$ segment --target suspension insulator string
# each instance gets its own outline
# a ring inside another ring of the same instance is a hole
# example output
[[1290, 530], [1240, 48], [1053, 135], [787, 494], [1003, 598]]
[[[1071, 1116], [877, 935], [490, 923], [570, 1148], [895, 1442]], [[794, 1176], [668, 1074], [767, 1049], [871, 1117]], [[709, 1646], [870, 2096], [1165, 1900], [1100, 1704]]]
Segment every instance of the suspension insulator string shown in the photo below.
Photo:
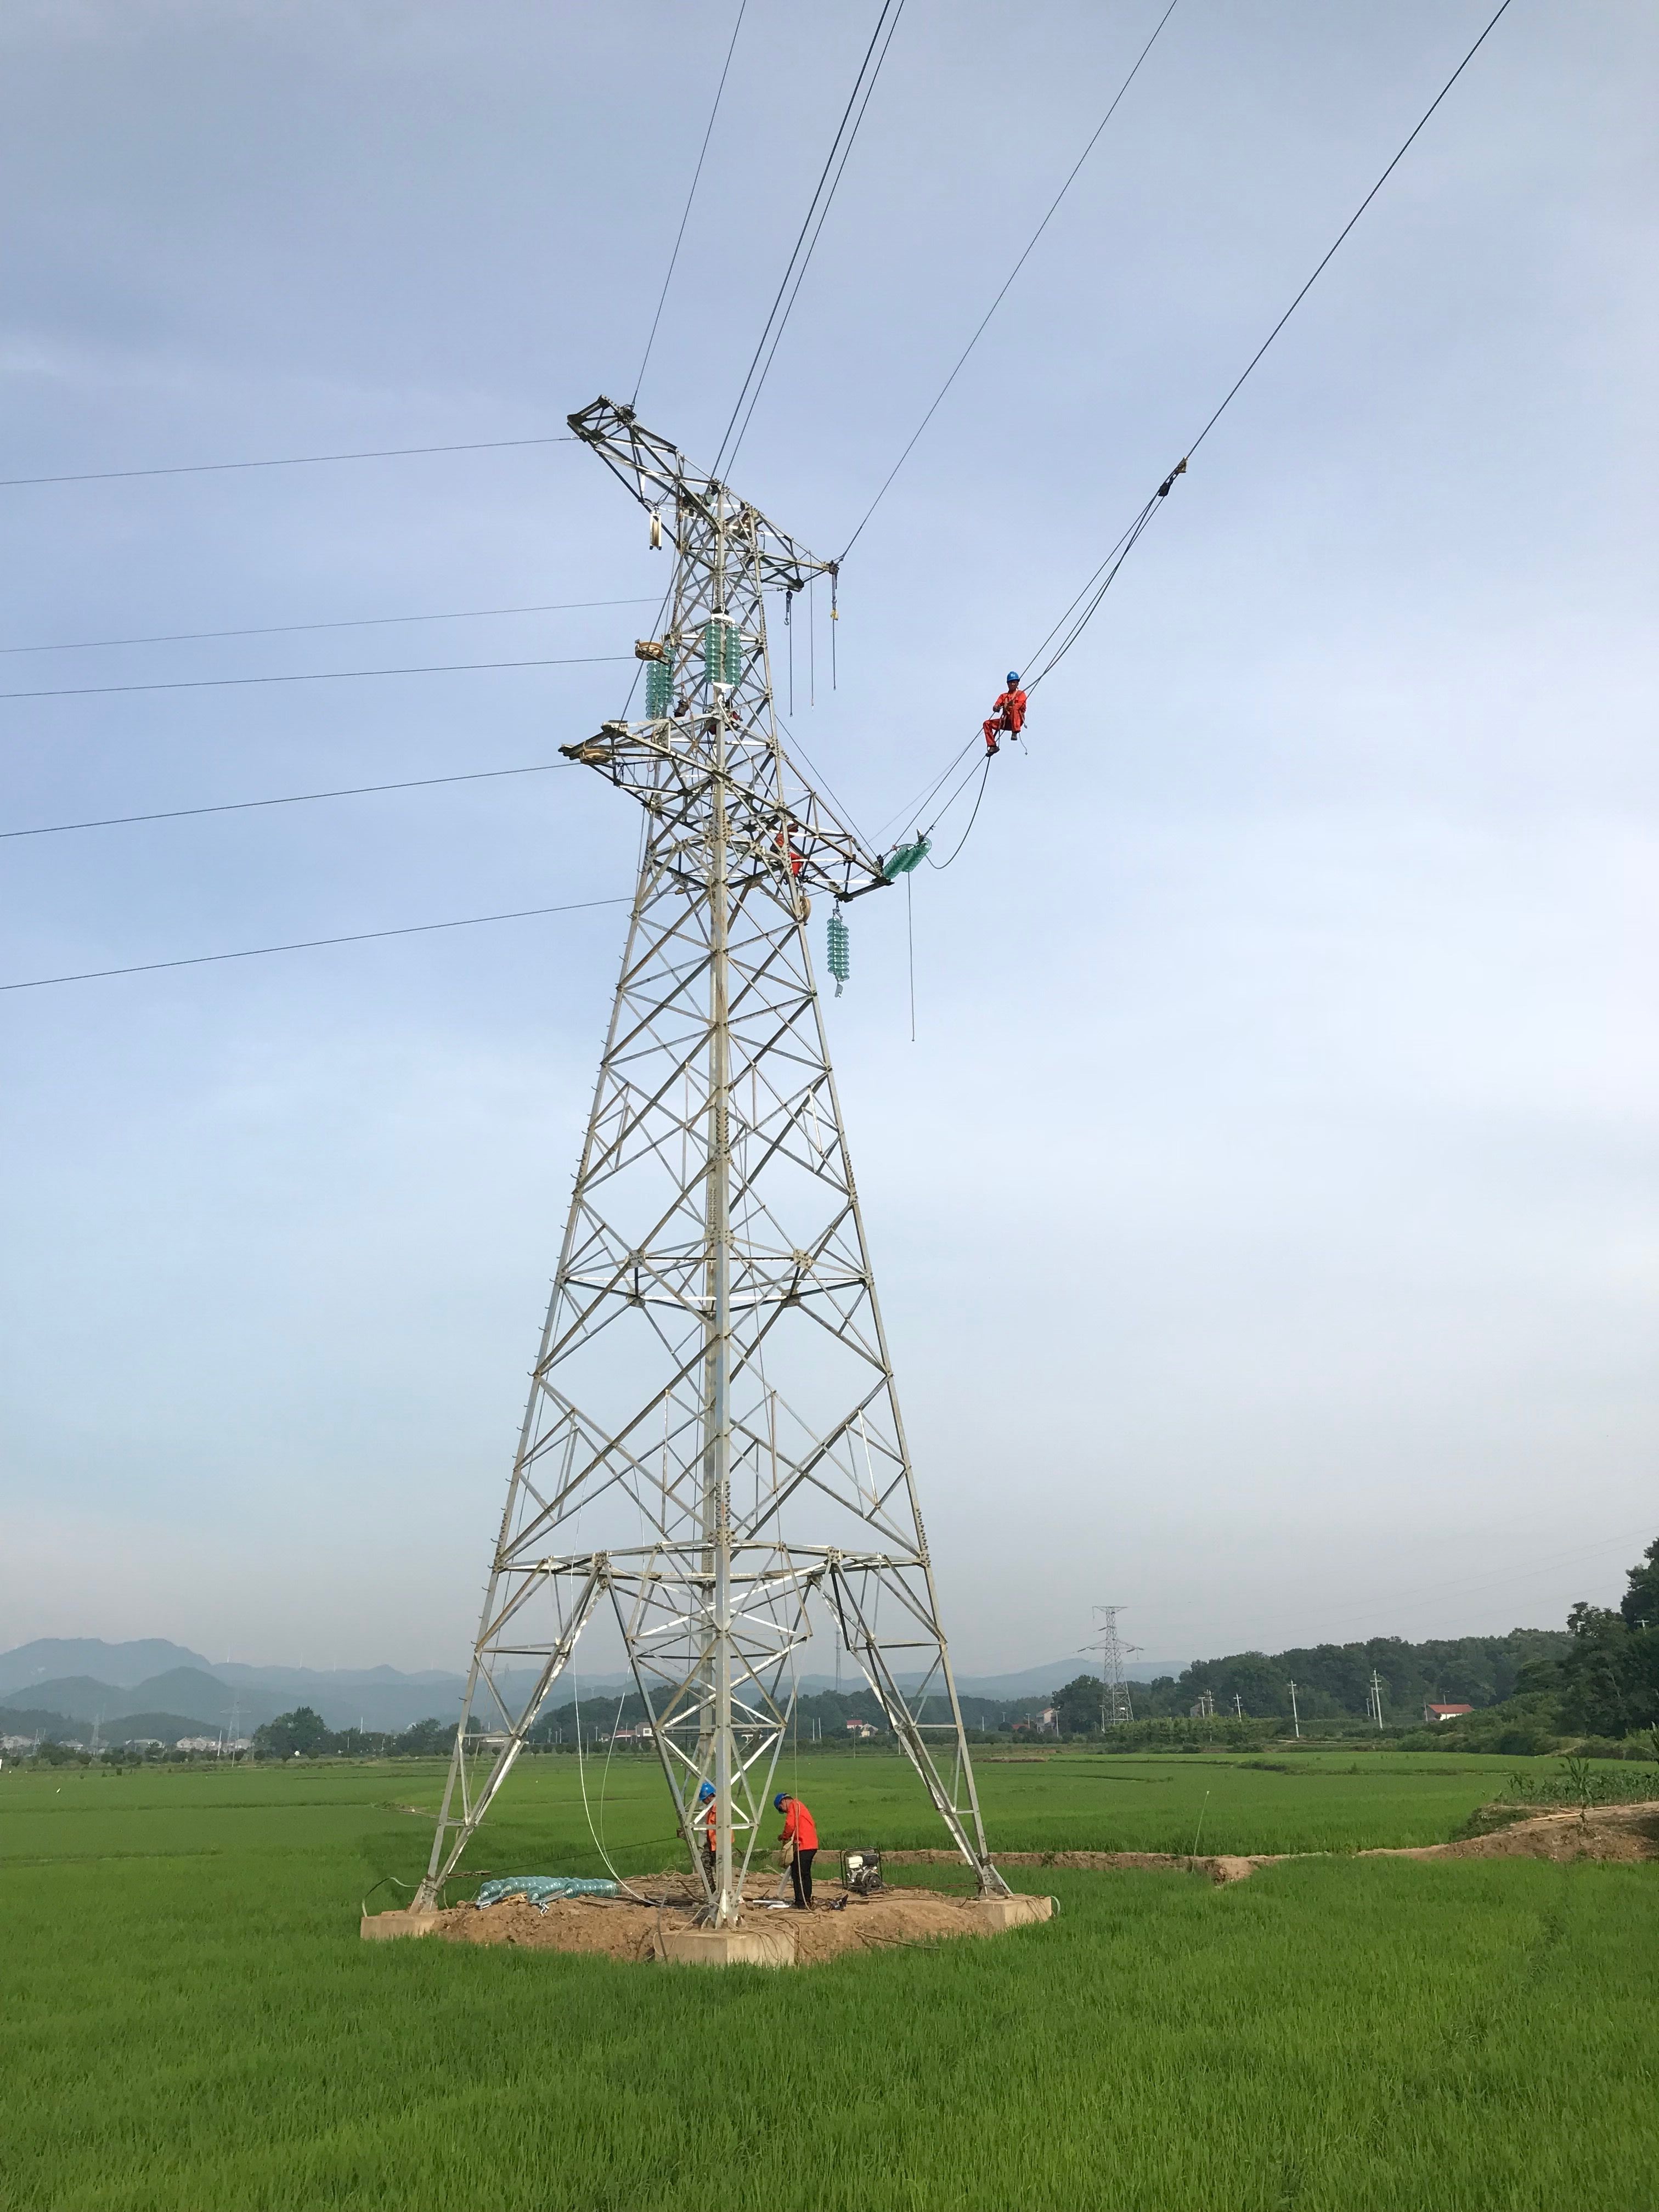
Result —
[[836, 980], [837, 998], [842, 995], [843, 988], [850, 975], [850, 941], [847, 923], [838, 903], [828, 919], [826, 935], [826, 955], [829, 971]]

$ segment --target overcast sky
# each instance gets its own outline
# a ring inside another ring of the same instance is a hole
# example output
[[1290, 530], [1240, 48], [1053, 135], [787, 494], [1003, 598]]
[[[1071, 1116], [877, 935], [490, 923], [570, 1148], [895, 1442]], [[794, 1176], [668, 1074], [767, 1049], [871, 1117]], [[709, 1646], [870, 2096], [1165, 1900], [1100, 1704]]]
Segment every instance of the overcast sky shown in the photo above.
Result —
[[[1634, 1], [1570, 9], [1517, 0], [1178, 485], [1083, 643], [1035, 699], [1029, 757], [1001, 759], [962, 860], [915, 884], [917, 1042], [910, 1043], [902, 907], [860, 905], [832, 1036], [949, 1631], [968, 1672], [1046, 1662], [1085, 1640], [1097, 1600], [1156, 1658], [1363, 1634], [1495, 1632], [1610, 1598], [1659, 1521], [1659, 1184], [1654, 516], [1658, 18]], [[0, 996], [5, 1207], [0, 1645], [51, 1634], [162, 1635], [244, 1661], [459, 1665], [469, 1645], [608, 1007], [623, 917], [598, 912]], [[732, 21], [733, 5], [15, 0], [0, 21], [6, 251], [0, 297], [0, 474], [11, 477], [554, 434], [594, 394], [631, 390]], [[1486, 0], [1185, 0], [844, 572], [836, 690], [796, 662], [796, 728], [872, 834], [956, 747], [1203, 422], [1479, 30]], [[909, 0], [733, 481], [815, 551], [842, 544], [1158, 20], [1161, 0]], [[581, 447], [564, 445], [307, 468], [0, 489], [7, 647], [641, 597], [662, 588], [637, 507]], [[595, 777], [568, 770], [502, 781], [6, 842], [3, 981], [628, 893], [638, 816]], [[631, 671], [607, 663], [3, 702], [5, 828], [547, 761], [619, 706]], [[751, 0], [640, 410], [696, 458], [712, 457], [877, 12]], [[589, 611], [0, 657], [0, 690], [629, 652], [643, 610]]]

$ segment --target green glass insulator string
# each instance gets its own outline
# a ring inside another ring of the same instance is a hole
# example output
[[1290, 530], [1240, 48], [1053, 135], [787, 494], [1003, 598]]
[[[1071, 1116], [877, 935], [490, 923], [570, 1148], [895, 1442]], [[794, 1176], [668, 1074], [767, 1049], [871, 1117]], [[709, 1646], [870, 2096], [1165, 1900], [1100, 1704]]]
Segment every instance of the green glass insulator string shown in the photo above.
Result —
[[826, 954], [829, 972], [836, 981], [836, 997], [842, 995], [843, 987], [850, 974], [850, 941], [847, 924], [840, 910], [836, 908], [828, 918]]

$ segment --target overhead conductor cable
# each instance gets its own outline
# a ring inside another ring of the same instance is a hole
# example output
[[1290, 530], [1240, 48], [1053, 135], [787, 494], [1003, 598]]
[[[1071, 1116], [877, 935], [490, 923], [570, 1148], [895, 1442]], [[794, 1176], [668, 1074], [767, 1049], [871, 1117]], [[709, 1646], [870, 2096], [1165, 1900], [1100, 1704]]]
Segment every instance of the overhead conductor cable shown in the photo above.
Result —
[[904, 0], [884, 0], [878, 18], [799, 234], [712, 465], [715, 474], [735, 460], [836, 191], [904, 4]]
[[942, 403], [1076, 179], [1175, 10], [1179, 0], [1170, 0], [1151, 34], [994, 298], [848, 539], [838, 559], [845, 560]]
[[83, 981], [258, 957], [276, 954], [434, 933], [632, 902], [627, 896], [617, 896], [527, 909], [481, 915], [214, 953], [0, 983], [0, 993], [37, 989]]
[[1500, 20], [1511, 1], [1500, 0], [1500, 4], [1275, 324], [1175, 467], [1162, 482], [1079, 596], [1085, 604], [1068, 628], [1065, 616], [1038, 651], [1042, 653], [1063, 627], [1065, 636], [1032, 678], [1027, 690], [1035, 688], [1071, 649], [1098, 607], [1122, 564], [1173, 486], [1330, 262]]
[[741, 0], [684, 206], [654, 313], [629, 405], [635, 405], [652, 352], [705, 161], [748, 1]]
[[[1156, 488], [1025, 665], [1041, 663], [1025, 684], [1028, 692], [1035, 690], [1073, 648], [1094, 616], [1127, 558], [1196, 453], [1378, 193], [1507, 10], [1511, 0], [1503, 0], [1489, 20], [1188, 448], [1187, 453]], [[897, 818], [908, 818], [917, 807], [928, 805], [973, 746], [969, 738], [921, 799]], [[972, 782], [971, 774], [959, 781], [928, 826], [928, 836]], [[966, 841], [967, 831], [946, 861], [929, 864], [947, 867]], [[983, 778], [968, 830], [976, 817], [984, 787]]]
[[226, 461], [204, 464], [175, 465], [0, 478], [0, 489], [180, 476], [322, 465], [376, 459], [514, 449], [576, 441], [571, 433], [538, 436]]

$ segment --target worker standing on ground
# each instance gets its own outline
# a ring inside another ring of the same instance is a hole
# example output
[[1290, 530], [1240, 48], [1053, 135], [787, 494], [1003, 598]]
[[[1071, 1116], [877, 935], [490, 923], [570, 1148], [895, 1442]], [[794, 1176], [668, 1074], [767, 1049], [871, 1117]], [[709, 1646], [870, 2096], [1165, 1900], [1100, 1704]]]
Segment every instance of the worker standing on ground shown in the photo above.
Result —
[[812, 1864], [818, 1842], [817, 1828], [809, 1809], [799, 1798], [780, 1792], [774, 1798], [775, 1808], [785, 1815], [785, 1824], [780, 1840], [781, 1845], [793, 1846], [791, 1863], [795, 1909], [812, 1909]]
[[703, 1837], [705, 1866], [711, 1886], [714, 1880], [718, 1853], [716, 1793], [713, 1784], [706, 1780], [701, 1784], [698, 1795]]
[[1007, 689], [995, 701], [992, 717], [986, 720], [982, 726], [988, 757], [999, 753], [999, 734], [1006, 733], [1017, 738], [1022, 732], [1027, 705], [1027, 695], [1021, 687], [1018, 672], [1007, 672]]

